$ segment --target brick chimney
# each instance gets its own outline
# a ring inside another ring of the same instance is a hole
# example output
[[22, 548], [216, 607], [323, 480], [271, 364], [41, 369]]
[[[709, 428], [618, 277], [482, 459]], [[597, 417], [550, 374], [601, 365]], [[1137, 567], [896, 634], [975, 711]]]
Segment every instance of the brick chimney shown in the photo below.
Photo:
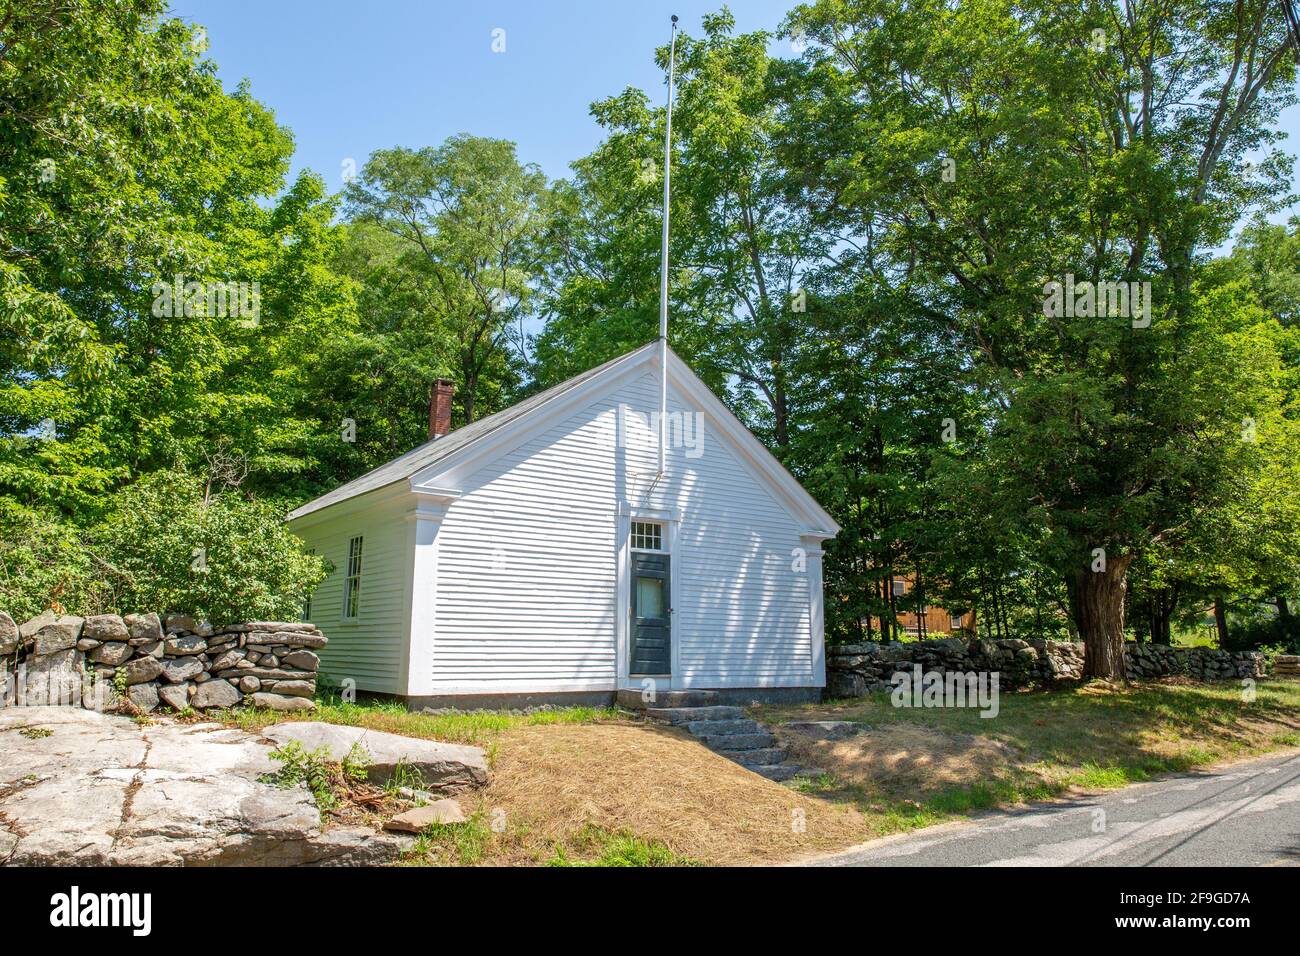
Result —
[[429, 405], [429, 438], [432, 439], [444, 436], [451, 431], [451, 415], [452, 399], [454, 395], [454, 385], [452, 381], [440, 378], [436, 380], [431, 390]]

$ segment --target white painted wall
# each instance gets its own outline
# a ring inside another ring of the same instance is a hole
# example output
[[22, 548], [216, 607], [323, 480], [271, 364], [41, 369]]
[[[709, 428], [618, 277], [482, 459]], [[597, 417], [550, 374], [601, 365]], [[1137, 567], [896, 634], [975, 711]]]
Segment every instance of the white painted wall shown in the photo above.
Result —
[[[681, 447], [669, 447], [666, 480], [649, 492], [657, 464], [657, 446], [647, 419], [625, 418], [625, 448], [618, 448], [619, 405], [646, 416], [658, 407], [657, 375], [650, 369], [455, 482], [460, 498], [451, 504], [439, 528], [434, 622], [416, 621], [412, 660], [428, 660], [420, 650], [432, 642], [431, 694], [614, 689], [622, 659], [619, 640], [626, 612], [626, 588], [620, 587], [628, 516], [642, 511], [674, 517], [674, 687], [776, 687], [820, 684], [810, 632], [810, 591], [807, 573], [792, 569], [792, 553], [805, 529], [725, 444], [713, 423], [705, 419], [701, 454], [692, 458]], [[669, 398], [670, 411], [693, 413], [676, 388]]]
[[[405, 693], [404, 672], [406, 661], [413, 524], [406, 518], [411, 505], [408, 494], [396, 499], [392, 493], [374, 492], [291, 523], [290, 528], [302, 538], [306, 546], [332, 561], [335, 569], [313, 595], [310, 620], [320, 628], [330, 642], [321, 652], [321, 673], [332, 680], [354, 679], [358, 689], [390, 693]], [[343, 620], [343, 598], [349, 541], [356, 535], [363, 536], [362, 580], [358, 618], [354, 621]]]

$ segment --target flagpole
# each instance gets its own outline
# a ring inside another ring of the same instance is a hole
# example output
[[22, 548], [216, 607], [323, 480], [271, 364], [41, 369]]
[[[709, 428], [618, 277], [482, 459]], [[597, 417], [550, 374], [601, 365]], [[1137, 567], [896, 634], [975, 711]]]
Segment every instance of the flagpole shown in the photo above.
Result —
[[664, 476], [666, 463], [668, 302], [669, 288], [668, 272], [669, 264], [669, 225], [672, 117], [675, 75], [675, 44], [678, 16], [672, 15], [667, 103], [667, 115], [664, 158], [664, 186], [662, 226], [660, 301], [659, 355], [660, 373], [659, 444], [658, 476]]

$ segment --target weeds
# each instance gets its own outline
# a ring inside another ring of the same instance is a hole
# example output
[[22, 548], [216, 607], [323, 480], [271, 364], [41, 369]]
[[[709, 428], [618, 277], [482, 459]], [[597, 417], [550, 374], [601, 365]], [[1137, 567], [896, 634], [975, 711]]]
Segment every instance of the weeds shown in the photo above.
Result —
[[485, 820], [485, 815], [481, 809], [461, 823], [435, 823], [426, 828], [419, 836], [415, 844], [405, 856], [403, 862], [413, 865], [425, 865], [451, 862], [464, 866], [471, 866], [480, 862], [493, 835]]
[[289, 789], [304, 783], [314, 797], [323, 819], [328, 812], [338, 805], [331, 784], [329, 767], [330, 757], [329, 748], [323, 745], [312, 752], [306, 751], [299, 741], [291, 740], [283, 746], [270, 752], [269, 757], [282, 765], [276, 773], [263, 776], [262, 780], [284, 789]]

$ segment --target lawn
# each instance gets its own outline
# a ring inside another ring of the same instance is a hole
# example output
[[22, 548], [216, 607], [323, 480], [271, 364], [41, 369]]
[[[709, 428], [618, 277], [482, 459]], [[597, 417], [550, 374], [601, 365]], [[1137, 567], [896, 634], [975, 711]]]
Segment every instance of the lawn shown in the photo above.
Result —
[[[1107, 789], [1201, 766], [1300, 745], [1300, 681], [1260, 680], [1254, 701], [1245, 702], [1237, 684], [1160, 683], [1117, 688], [1102, 686], [1002, 694], [998, 717], [983, 720], [975, 710], [894, 708], [886, 695], [824, 704], [753, 708], [753, 715], [769, 723], [800, 763], [827, 771], [819, 778], [791, 786], [774, 784], [709, 751], [682, 731], [644, 722], [618, 709], [569, 707], [530, 713], [419, 714], [394, 703], [349, 704], [328, 699], [311, 715], [244, 710], [223, 715], [225, 720], [251, 730], [285, 719], [315, 719], [486, 748], [491, 768], [490, 785], [478, 794], [458, 798], [471, 819], [465, 824], [432, 827], [404, 861], [411, 865], [764, 865], [836, 850], [873, 837], [927, 826], [986, 808], [1058, 797], [1071, 791]], [[817, 741], [784, 725], [795, 720], [843, 720], [862, 725], [862, 733], [841, 741]]]
[[[1002, 694], [998, 716], [982, 719], [975, 709], [896, 709], [887, 695], [816, 705], [754, 708], [754, 716], [775, 725], [779, 737], [804, 763], [827, 771], [822, 777], [799, 785], [804, 792], [860, 809], [879, 835], [932, 824], [981, 809], [1058, 797], [1071, 791], [1098, 791], [1147, 780], [1158, 774], [1183, 771], [1300, 745], [1300, 680], [1259, 680], [1253, 701], [1246, 701], [1238, 684], [1155, 683], [1114, 687], [1098, 683], [1078, 688]], [[782, 725], [793, 720], [843, 720], [862, 725], [863, 733], [840, 741], [815, 740]]]

